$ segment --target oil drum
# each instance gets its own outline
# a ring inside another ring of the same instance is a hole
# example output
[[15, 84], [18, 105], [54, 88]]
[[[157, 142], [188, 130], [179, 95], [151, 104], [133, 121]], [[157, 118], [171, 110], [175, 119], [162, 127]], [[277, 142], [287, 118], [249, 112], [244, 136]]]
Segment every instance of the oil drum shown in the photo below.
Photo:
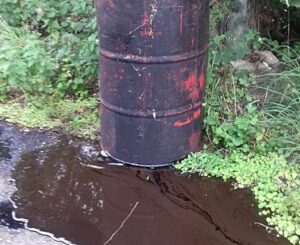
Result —
[[175, 161], [182, 159], [190, 153], [199, 151], [201, 143], [201, 133], [202, 107], [207, 59], [209, 6], [209, 0], [96, 0], [98, 34], [100, 58], [99, 62], [100, 114], [101, 147], [108, 155], [117, 160], [126, 163], [139, 166], [155, 167], [168, 165]]

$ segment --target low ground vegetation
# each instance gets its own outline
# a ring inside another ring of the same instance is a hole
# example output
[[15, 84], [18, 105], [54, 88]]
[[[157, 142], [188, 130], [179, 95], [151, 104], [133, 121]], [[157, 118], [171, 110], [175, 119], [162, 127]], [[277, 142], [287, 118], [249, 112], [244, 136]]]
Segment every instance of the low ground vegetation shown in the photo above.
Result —
[[15, 1], [5, 0], [1, 2], [0, 15], [0, 92], [0, 117], [24, 126], [53, 127], [63, 128], [77, 135], [95, 139], [97, 135], [98, 116], [97, 95], [97, 49], [95, 11], [92, 2], [85, 0], [80, 0], [75, 2], [67, 0], [58, 1], [23, 0]]
[[[207, 75], [204, 126], [206, 143], [201, 153], [193, 154], [175, 166], [184, 172], [197, 173], [203, 176], [214, 176], [233, 181], [236, 188], [251, 188], [260, 210], [260, 214], [266, 217], [270, 232], [275, 230], [281, 235], [285, 236], [292, 244], [299, 244], [300, 232], [300, 161], [299, 157], [300, 141], [300, 43], [294, 43], [290, 46], [282, 46], [276, 42], [261, 37], [255, 32], [250, 30], [242, 34], [234, 47], [229, 47], [226, 43], [231, 42], [230, 36], [224, 34], [216, 36], [211, 39], [209, 68]], [[229, 63], [233, 60], [240, 60], [249, 61], [257, 64], [262, 61], [256, 59], [257, 50], [269, 50], [280, 59], [280, 67], [272, 67], [262, 72], [257, 70], [250, 74], [246, 69], [234, 69]], [[216, 19], [211, 22], [216, 24]]]

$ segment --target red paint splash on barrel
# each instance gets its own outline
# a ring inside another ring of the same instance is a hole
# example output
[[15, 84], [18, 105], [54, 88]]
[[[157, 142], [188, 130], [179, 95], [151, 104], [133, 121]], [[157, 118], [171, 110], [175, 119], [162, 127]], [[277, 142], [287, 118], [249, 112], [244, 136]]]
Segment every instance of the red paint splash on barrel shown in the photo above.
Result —
[[142, 26], [141, 24], [142, 30], [140, 32], [140, 36], [144, 37], [148, 37], [151, 36], [152, 33], [151, 22], [149, 15], [147, 11], [144, 11], [144, 15], [143, 20]]
[[151, 36], [151, 32], [152, 34], [151, 30], [148, 29], [150, 28], [145, 28], [144, 30], [140, 32], [140, 35], [143, 37], [147, 37]]
[[200, 76], [198, 77], [194, 74], [190, 74], [187, 79], [180, 83], [178, 83], [178, 86], [179, 88], [188, 92], [188, 98], [194, 101], [198, 100], [200, 96], [200, 91], [202, 91], [204, 87], [205, 79], [205, 77], [204, 72], [201, 72]]
[[183, 121], [176, 121], [174, 124], [175, 127], [181, 127], [185, 125], [187, 125], [191, 123], [195, 120], [199, 118], [201, 114], [201, 109], [198, 109], [198, 110], [194, 112], [192, 116], [187, 117], [187, 119]]
[[184, 87], [188, 90], [190, 90], [195, 86], [196, 80], [197, 79], [195, 75], [193, 74], [191, 74], [183, 83]]
[[200, 117], [201, 113], [201, 109], [198, 109], [198, 110], [194, 112], [193, 116], [194, 120], [198, 119]]
[[204, 87], [205, 79], [204, 72], [202, 72], [199, 77], [198, 80], [199, 89], [202, 90]]
[[190, 124], [192, 121], [190, 117], [189, 117], [184, 121], [179, 121], [175, 122], [174, 126], [177, 127], [182, 127], [182, 126]]
[[105, 0], [106, 3], [111, 7], [115, 6], [114, 5], [113, 0]]
[[199, 97], [199, 91], [197, 78], [195, 74], [191, 74], [182, 84], [182, 88], [187, 91], [188, 91], [188, 97], [193, 100], [197, 100]]
[[144, 11], [144, 14], [143, 25], [149, 25], [150, 24], [150, 20], [149, 15], [147, 11]]

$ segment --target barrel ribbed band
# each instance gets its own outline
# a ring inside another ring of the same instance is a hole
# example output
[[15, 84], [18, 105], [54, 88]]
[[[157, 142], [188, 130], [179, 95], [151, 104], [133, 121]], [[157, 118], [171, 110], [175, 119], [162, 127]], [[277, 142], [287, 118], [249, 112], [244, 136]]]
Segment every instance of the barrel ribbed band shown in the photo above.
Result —
[[190, 52], [177, 55], [161, 56], [141, 56], [129, 54], [114, 53], [110, 51], [100, 48], [100, 55], [103, 57], [110, 59], [124, 62], [129, 63], [135, 63], [150, 64], [169, 63], [173, 63], [180, 62], [191, 59], [196, 58], [201, 55], [207, 51], [208, 46], [206, 46], [200, 50], [198, 50]]
[[123, 108], [113, 105], [110, 104], [101, 99], [100, 104], [105, 107], [109, 110], [119, 114], [122, 114], [127, 116], [136, 117], [153, 118], [157, 118], [170, 117], [179, 115], [192, 111], [196, 110], [202, 107], [202, 103], [200, 102], [199, 102], [185, 106], [180, 107], [175, 109], [167, 110], [162, 110], [156, 111], [155, 109], [151, 110], [135, 110]]

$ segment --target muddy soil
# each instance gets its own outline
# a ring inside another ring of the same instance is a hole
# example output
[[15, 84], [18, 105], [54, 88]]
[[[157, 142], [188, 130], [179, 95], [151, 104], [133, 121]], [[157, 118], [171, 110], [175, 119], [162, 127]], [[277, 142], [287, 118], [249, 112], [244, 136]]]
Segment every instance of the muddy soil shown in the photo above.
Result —
[[[217, 179], [210, 179], [187, 175], [182, 175], [171, 168], [152, 170], [122, 166], [110, 166], [111, 161], [98, 156], [96, 146], [78, 139], [52, 132], [32, 131], [26, 133], [6, 124], [0, 123], [0, 186], [1, 190], [0, 217], [0, 244], [65, 244], [92, 245], [106, 244], [117, 245], [184, 245], [229, 245], [233, 244], [274, 245], [290, 244], [285, 240], [267, 232], [264, 226], [266, 221], [257, 215], [258, 210], [249, 190], [233, 190], [231, 183], [225, 183]], [[44, 238], [40, 243], [36, 241]]]

